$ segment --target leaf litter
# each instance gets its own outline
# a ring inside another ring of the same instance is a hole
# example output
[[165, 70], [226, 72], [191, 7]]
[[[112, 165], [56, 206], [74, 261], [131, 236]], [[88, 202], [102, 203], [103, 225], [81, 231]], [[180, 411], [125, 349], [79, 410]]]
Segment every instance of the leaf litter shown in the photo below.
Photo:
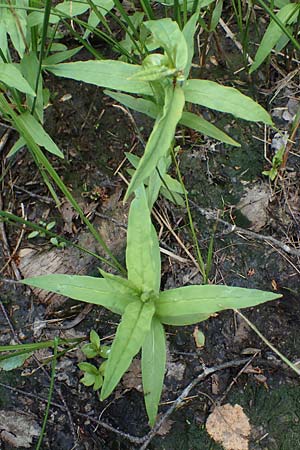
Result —
[[226, 404], [221, 406], [217, 406], [209, 416], [206, 423], [206, 429], [208, 433], [215, 441], [223, 446], [225, 450], [249, 450], [249, 437], [251, 429], [250, 423], [248, 418], [244, 412], [242, 407], [237, 404], [233, 406], [230, 404]]
[[4, 442], [10, 445], [14, 448], [30, 448], [32, 444], [33, 438], [39, 436], [41, 429], [37, 422], [29, 416], [15, 411], [0, 410], [0, 441]]

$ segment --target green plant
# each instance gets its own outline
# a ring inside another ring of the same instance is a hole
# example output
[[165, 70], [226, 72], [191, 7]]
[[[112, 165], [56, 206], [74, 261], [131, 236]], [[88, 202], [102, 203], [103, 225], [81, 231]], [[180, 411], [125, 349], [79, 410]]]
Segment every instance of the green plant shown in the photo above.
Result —
[[55, 227], [56, 223], [55, 221], [49, 222], [48, 224], [44, 221], [40, 220], [38, 223], [41, 227], [45, 228], [45, 231], [38, 231], [36, 230], [29, 233], [27, 237], [28, 239], [32, 239], [39, 236], [40, 237], [46, 237], [46, 232], [49, 231]]
[[[106, 360], [97, 368], [95, 365], [85, 362], [78, 364], [78, 367], [84, 372], [84, 376], [80, 381], [86, 386], [92, 386], [95, 391], [99, 390], [102, 386], [105, 372]], [[110, 351], [110, 347], [100, 345], [100, 338], [98, 334], [93, 330], [90, 333], [90, 342], [84, 345], [81, 350], [87, 358], [96, 358], [94, 357], [108, 358]]]
[[[188, 79], [194, 52], [194, 36], [199, 15], [198, 10], [187, 22], [182, 31], [177, 23], [169, 19], [150, 20], [143, 23], [144, 45], [149, 54], [145, 57], [141, 65], [131, 64], [113, 60], [92, 61], [48, 65], [43, 67], [56, 75], [82, 81], [115, 90], [104, 90], [105, 93], [124, 105], [153, 118], [155, 122], [142, 156], [138, 162], [136, 157], [130, 156], [132, 164], [136, 165], [124, 201], [142, 184], [147, 184], [147, 198], [151, 209], [160, 191], [181, 204], [180, 194], [184, 194], [184, 188], [172, 185], [178, 191], [172, 194], [172, 189], [167, 189], [166, 181], [170, 158], [174, 144], [177, 124], [188, 127], [230, 145], [239, 146], [237, 142], [214, 125], [200, 116], [185, 109], [186, 103], [196, 104], [223, 112], [230, 113], [237, 117], [252, 121], [261, 121], [267, 124], [273, 124], [269, 114], [258, 104], [232, 87], [226, 87], [210, 80]], [[196, 238], [192, 232], [197, 251], [197, 258], [204, 281], [207, 278], [203, 260]], [[161, 48], [164, 53], [157, 53]], [[135, 98], [132, 93], [140, 96]]]
[[[129, 366], [134, 356], [142, 349], [142, 376], [145, 402], [150, 424], [154, 424], [156, 417], [163, 384], [166, 356], [164, 324], [180, 326], [205, 321], [211, 314], [225, 309], [249, 307], [278, 298], [280, 295], [269, 292], [217, 285], [194, 285], [160, 292], [160, 255], [158, 239], [151, 220], [146, 189], [141, 185], [137, 190], [135, 199], [131, 203], [128, 220], [126, 260], [128, 280], [99, 270], [104, 278], [97, 278], [84, 276], [56, 275], [43, 276], [22, 280], [24, 284], [37, 287], [68, 296], [74, 299], [103, 306], [115, 313], [122, 315], [122, 319], [118, 327], [105, 368], [104, 379], [100, 397], [102, 401], [110, 395]], [[92, 384], [97, 372], [87, 366], [84, 366], [89, 375], [87, 380]], [[93, 337], [93, 344], [96, 350], [100, 344], [97, 337]], [[98, 370], [96, 383], [99, 383], [101, 374]]]
[[110, 350], [110, 346], [106, 346], [100, 345], [100, 338], [98, 334], [93, 329], [90, 333], [90, 341], [89, 343], [84, 345], [81, 350], [85, 355], [88, 358], [93, 358], [98, 357], [107, 358]]
[[[37, 237], [45, 238], [47, 235], [49, 236], [48, 232], [52, 230], [55, 226], [56, 225], [56, 221], [49, 222], [47, 225], [47, 223], [43, 221], [39, 221], [38, 224], [40, 228], [39, 230], [35, 230], [29, 233], [27, 237], [29, 239], [33, 239]], [[66, 243], [55, 236], [51, 236], [49, 240], [52, 245], [59, 248], [64, 248], [66, 245]]]
[[262, 174], [268, 176], [271, 181], [274, 181], [278, 174], [278, 172], [282, 164], [285, 151], [285, 146], [283, 145], [276, 151], [272, 159], [272, 165], [271, 169], [262, 172]]
[[[272, 121], [268, 113], [258, 104], [232, 87], [226, 87], [212, 81], [195, 79], [188, 79], [194, 50], [194, 35], [198, 17], [198, 13], [194, 13], [181, 32], [177, 23], [169, 19], [143, 22], [149, 34], [145, 42], [149, 51], [162, 48], [165, 53], [152, 53], [144, 58], [142, 65], [137, 65], [111, 60], [79, 62], [45, 66], [44, 68], [58, 76], [71, 78], [115, 90], [127, 92], [123, 93], [108, 91], [104, 92], [126, 106], [146, 114], [156, 120], [145, 148], [144, 153], [131, 180], [126, 194], [125, 201], [156, 169], [161, 159], [167, 157], [173, 144], [177, 124], [192, 128], [197, 131], [231, 145], [240, 146], [237, 142], [213, 125], [198, 115], [183, 109], [186, 102], [229, 113], [246, 120], [263, 122], [272, 126]], [[159, 190], [164, 173], [154, 188]], [[137, 94], [143, 97], [132, 97], [131, 93]]]
[[[36, 351], [40, 349], [52, 348], [55, 349], [56, 345], [61, 346], [68, 345], [67, 350], [75, 347], [83, 340], [80, 338], [76, 338], [72, 339], [58, 339], [56, 343], [55, 340], [43, 341], [36, 343], [15, 344], [7, 345], [0, 345], [0, 370], [10, 371], [17, 368], [22, 366], [26, 360], [30, 358], [34, 353]], [[62, 350], [57, 353], [57, 357], [65, 353], [66, 350]]]
[[298, 31], [296, 27], [295, 37], [292, 32], [292, 27], [299, 23], [300, 7], [299, 2], [293, 3], [288, 0], [278, 1], [274, 1], [275, 5], [279, 7], [279, 10], [276, 15], [269, 6], [262, 0], [257, 0], [259, 4], [263, 7], [265, 11], [269, 13], [271, 17], [270, 23], [263, 37], [258, 49], [253, 63], [250, 68], [250, 73], [254, 72], [264, 61], [270, 54], [273, 48], [280, 52], [290, 41], [299, 52], [300, 48], [300, 44], [297, 38]]

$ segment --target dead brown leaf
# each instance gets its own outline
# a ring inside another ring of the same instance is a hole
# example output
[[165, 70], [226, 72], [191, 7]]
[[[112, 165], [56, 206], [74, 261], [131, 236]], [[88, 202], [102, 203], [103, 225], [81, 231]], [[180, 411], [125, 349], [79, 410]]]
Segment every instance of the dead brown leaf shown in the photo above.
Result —
[[34, 437], [39, 436], [41, 429], [37, 422], [28, 416], [24, 414], [17, 412], [4, 410], [0, 410], [0, 440], [8, 444], [14, 448], [18, 448], [21, 447], [26, 448], [30, 448]]
[[211, 378], [212, 384], [211, 386], [212, 394], [217, 395], [220, 393], [220, 385], [219, 378], [218, 374], [214, 373], [216, 374], [212, 374]]
[[246, 192], [238, 204], [237, 207], [241, 212], [251, 223], [250, 230], [258, 231], [264, 227], [267, 221], [267, 208], [269, 203], [270, 197], [270, 193], [269, 189], [267, 185], [261, 184], [262, 185], [257, 185], [250, 188], [246, 188]]
[[163, 436], [167, 435], [170, 431], [174, 422], [173, 420], [168, 419], [164, 421], [161, 426], [157, 432], [158, 435]]
[[209, 416], [206, 423], [206, 429], [208, 433], [215, 441], [223, 446], [225, 450], [249, 450], [249, 443], [248, 439], [250, 434], [251, 429], [248, 417], [245, 414], [242, 407], [238, 405], [233, 406], [229, 404], [226, 404], [221, 406], [217, 406]]
[[137, 359], [134, 359], [129, 369], [124, 375], [122, 381], [122, 382], [125, 388], [130, 389], [136, 389], [137, 391], [142, 392], [142, 382], [141, 369], [140, 360], [136, 358]]
[[72, 224], [73, 226], [73, 220], [77, 215], [76, 211], [75, 210], [71, 204], [67, 201], [66, 201], [61, 205], [60, 209], [61, 215], [64, 221], [64, 231], [68, 233], [73, 234], [73, 229]]

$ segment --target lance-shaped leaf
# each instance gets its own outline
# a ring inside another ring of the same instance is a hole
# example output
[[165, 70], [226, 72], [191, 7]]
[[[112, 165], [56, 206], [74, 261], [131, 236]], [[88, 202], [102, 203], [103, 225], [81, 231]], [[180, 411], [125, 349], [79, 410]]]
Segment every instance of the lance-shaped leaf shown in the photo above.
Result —
[[160, 108], [152, 101], [141, 98], [137, 98], [130, 95], [117, 92], [110, 91], [105, 89], [103, 94], [108, 95], [120, 103], [131, 109], [144, 114], [154, 119], [158, 116], [161, 112]]
[[197, 314], [205, 316], [227, 309], [239, 309], [253, 306], [282, 297], [281, 295], [270, 292], [257, 290], [219, 285], [193, 285], [165, 291], [160, 294], [159, 299], [156, 304], [156, 314], [160, 321], [164, 323], [171, 323], [174, 319], [174, 323], [182, 317], [195, 315], [194, 323], [197, 322]]
[[[183, 111], [179, 124], [195, 130], [205, 135], [234, 146], [240, 146], [240, 144], [214, 125], [193, 113]], [[156, 118], [160, 112], [159, 107], [152, 101], [134, 97], [127, 94], [113, 92], [105, 90], [104, 93], [110, 96], [125, 106], [134, 110], [145, 114], [152, 118]]]
[[233, 139], [221, 130], [211, 123], [199, 116], [190, 112], [183, 112], [182, 118], [179, 123], [185, 126], [193, 129], [205, 135], [213, 138], [225, 143], [235, 146], [240, 147], [240, 144]]
[[159, 320], [154, 316], [152, 319], [151, 328], [145, 338], [142, 348], [142, 376], [144, 396], [145, 403], [150, 425], [153, 426], [155, 422], [158, 410], [158, 406], [161, 395], [165, 370], [166, 360], [166, 341], [164, 329]]
[[138, 352], [143, 344], [145, 337], [150, 330], [152, 318], [155, 310], [154, 303], [150, 302], [144, 303], [138, 300], [138, 301], [132, 303], [127, 306], [123, 315], [122, 320], [118, 327], [109, 355], [105, 369], [104, 383], [101, 392], [101, 400], [103, 400], [109, 396], [119, 382], [121, 378], [130, 365], [133, 358]]
[[[8, 49], [12, 45], [17, 51], [21, 59], [23, 57], [26, 47], [26, 43], [24, 38], [27, 34], [27, 9], [29, 5], [28, 0], [18, 0], [18, 2], [10, 2], [1, 0], [1, 9], [0, 16], [1, 20], [0, 31], [0, 47], [4, 55], [7, 56]], [[9, 43], [6, 34], [10, 36], [11, 43]]]
[[22, 74], [26, 79], [30, 85], [32, 89], [36, 90], [36, 81], [38, 76], [38, 82], [37, 91], [35, 95], [26, 95], [27, 108], [29, 111], [32, 110], [33, 104], [35, 101], [34, 115], [40, 123], [43, 123], [44, 102], [43, 89], [43, 82], [42, 75], [40, 72], [39, 62], [35, 50], [25, 54], [21, 60], [20, 67]]
[[176, 69], [171, 69], [165, 66], [152, 66], [154, 67], [149, 67], [141, 69], [142, 70], [132, 77], [133, 80], [146, 81], [155, 81], [162, 80], [167, 77], [169, 77], [175, 74], [176, 73]]
[[177, 23], [169, 18], [166, 18], [158, 20], [150, 20], [143, 23], [152, 34], [154, 41], [158, 46], [163, 48], [168, 56], [173, 67], [179, 70], [183, 70], [187, 63], [188, 53], [187, 44], [184, 36]]
[[0, 63], [0, 82], [4, 83], [10, 87], [15, 88], [21, 92], [35, 96], [35, 92], [34, 91], [18, 69], [17, 65], [10, 63]]
[[[25, 127], [30, 135], [38, 145], [42, 146], [51, 153], [61, 158], [65, 158], [63, 154], [52, 139], [46, 132], [42, 126], [29, 112], [25, 112], [18, 116], [19, 123], [21, 123], [23, 127]], [[12, 156], [18, 149], [26, 143], [24, 138], [20, 137], [16, 144], [12, 148], [8, 155], [8, 157]]]
[[199, 323], [206, 320], [210, 317], [210, 315], [199, 313], [186, 314], [182, 313], [180, 316], [168, 315], [157, 315], [157, 316], [161, 322], [162, 323], [166, 325], [178, 326], [182, 326], [191, 325], [197, 323]]
[[60, 3], [56, 4], [54, 11], [53, 10], [54, 14], [51, 15], [51, 23], [57, 23], [60, 19], [60, 15], [56, 16], [55, 13], [57, 11], [63, 15], [63, 16], [74, 17], [82, 14], [89, 9], [89, 6], [87, 2], [75, 2], [67, 0]]
[[273, 124], [271, 117], [264, 108], [247, 96], [243, 94], [236, 89], [235, 88], [223, 86], [213, 81], [193, 79], [187, 81], [184, 87], [184, 90], [186, 101], [208, 107], [209, 108], [232, 114], [237, 117], [250, 121], [261, 121], [269, 125]]
[[119, 90], [131, 93], [135, 93], [148, 95], [152, 95], [152, 90], [148, 82], [132, 80], [131, 78], [140, 71], [141, 67], [142, 66], [125, 63], [120, 61], [104, 60], [92, 60], [90, 61], [69, 63], [65, 63], [43, 67], [55, 75], [80, 81], [111, 89]]
[[138, 299], [136, 292], [132, 289], [110, 279], [99, 278], [86, 276], [82, 276], [59, 274], [54, 274], [25, 279], [21, 282], [27, 285], [49, 291], [69, 297], [73, 299], [102, 306], [118, 314], [123, 314], [127, 306]]
[[66, 60], [69, 59], [76, 54], [82, 49], [82, 45], [69, 50], [61, 51], [58, 52], [46, 57], [43, 61], [44, 66], [45, 65], [52, 65], [56, 64], [61, 63]]
[[[178, 205], [183, 206], [185, 203], [181, 196], [185, 191], [182, 185], [176, 180], [171, 177], [166, 173], [171, 161], [168, 161], [168, 157], [162, 157], [158, 163], [157, 168], [150, 176], [148, 180], [145, 181], [145, 185], [147, 185], [146, 193], [148, 202], [149, 209], [151, 210], [158, 196], [159, 191], [170, 201]], [[139, 157], [131, 153], [125, 153], [126, 157], [135, 168], [138, 166], [140, 159]], [[133, 174], [132, 168], [127, 171]]]
[[[269, 25], [264, 35], [257, 52], [253, 63], [251, 66], [249, 73], [253, 72], [260, 66], [270, 53], [280, 39], [283, 34], [284, 34], [282, 30], [273, 19]], [[297, 20], [297, 16], [296, 12], [299, 11], [299, 4], [295, 3], [289, 3], [284, 6], [276, 15], [283, 25], [289, 24]]]
[[160, 284], [160, 265], [161, 267], [159, 244], [157, 236], [151, 220], [145, 189], [142, 185], [136, 192], [136, 197], [131, 203], [129, 212], [128, 223], [126, 257], [126, 264], [128, 272], [128, 280], [134, 284], [142, 292], [152, 291], [158, 295]]
[[[83, 39], [87, 39], [87, 38], [90, 34], [92, 31], [90, 30], [96, 29], [96, 28], [100, 22], [99, 14], [98, 14], [93, 10], [91, 10], [88, 20], [88, 29], [87, 27], [83, 36]], [[99, 11], [102, 16], [104, 16], [113, 8], [114, 4], [113, 0], [93, 0], [93, 4], [97, 6], [98, 13]]]
[[125, 200], [128, 199], [129, 195], [135, 191], [153, 171], [162, 157], [166, 155], [170, 147], [175, 134], [176, 126], [181, 117], [184, 104], [184, 94], [182, 88], [177, 85], [174, 90], [171, 84], [165, 91], [165, 102], [162, 115], [156, 122], [147, 143], [145, 150], [138, 167], [130, 183], [126, 193]]
[[121, 285], [132, 290], [137, 293], [138, 296], [140, 293], [140, 291], [136, 288], [135, 284], [129, 281], [129, 280], [114, 274], [108, 273], [103, 270], [99, 268], [99, 271], [103, 278], [110, 280], [114, 281], [113, 282]]
[[[187, 47], [187, 62], [184, 71], [185, 78], [187, 78], [189, 74], [191, 67], [192, 61], [194, 54], [194, 37], [196, 29], [199, 16], [199, 10], [193, 14], [185, 25], [182, 31], [184, 37], [186, 41]], [[197, 10], [199, 8], [199, 4], [198, 3], [198, 7]]]

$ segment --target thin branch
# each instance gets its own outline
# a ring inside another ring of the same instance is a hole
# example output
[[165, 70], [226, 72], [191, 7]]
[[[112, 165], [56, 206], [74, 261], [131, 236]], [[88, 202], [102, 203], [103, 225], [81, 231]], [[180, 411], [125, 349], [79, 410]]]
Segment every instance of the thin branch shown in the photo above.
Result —
[[267, 236], [230, 224], [230, 223], [219, 218], [217, 211], [209, 209], [204, 209], [199, 206], [194, 202], [190, 200], [190, 202], [200, 214], [202, 214], [208, 220], [212, 220], [217, 221], [226, 227], [226, 234], [234, 232], [249, 237], [249, 238], [269, 243], [281, 249], [287, 253], [294, 256], [300, 257], [300, 249], [295, 249], [284, 243], [276, 239], [271, 236]]
[[237, 367], [248, 363], [249, 358], [245, 358], [238, 360], [230, 361], [217, 366], [215, 366], [208, 368], [205, 367], [203, 371], [184, 389], [180, 395], [162, 417], [158, 421], [148, 435], [142, 446], [141, 445], [140, 450], [146, 450], [149, 444], [156, 434], [162, 425], [174, 411], [176, 409], [181, 405], [194, 387], [210, 375], [218, 371], [234, 367]]

